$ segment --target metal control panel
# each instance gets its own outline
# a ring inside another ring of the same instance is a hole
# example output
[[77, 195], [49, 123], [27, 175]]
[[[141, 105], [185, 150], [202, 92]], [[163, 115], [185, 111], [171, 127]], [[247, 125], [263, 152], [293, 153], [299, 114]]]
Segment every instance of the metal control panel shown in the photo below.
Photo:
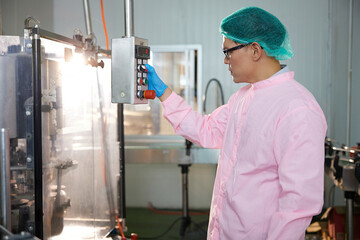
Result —
[[145, 66], [150, 58], [150, 48], [147, 40], [135, 37], [126, 37], [118, 39], [112, 39], [112, 77], [111, 84], [112, 102], [115, 103], [142, 104], [148, 103], [148, 99], [154, 99], [156, 96], [154, 91], [148, 89], [148, 80], [147, 71]]

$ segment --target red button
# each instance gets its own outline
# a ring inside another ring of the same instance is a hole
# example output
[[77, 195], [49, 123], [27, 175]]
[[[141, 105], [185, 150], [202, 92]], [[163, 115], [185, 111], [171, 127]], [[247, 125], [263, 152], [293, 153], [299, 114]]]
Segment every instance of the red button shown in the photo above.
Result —
[[143, 94], [144, 98], [149, 99], [155, 99], [156, 95], [156, 92], [153, 90], [145, 90]]
[[137, 81], [138, 86], [139, 85], [143, 85], [143, 79], [142, 78], [138, 78]]

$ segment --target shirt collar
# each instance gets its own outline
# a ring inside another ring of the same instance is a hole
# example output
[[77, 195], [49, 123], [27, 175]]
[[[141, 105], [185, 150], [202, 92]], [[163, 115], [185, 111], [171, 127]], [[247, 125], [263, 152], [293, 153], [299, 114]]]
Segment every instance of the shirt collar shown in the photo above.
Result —
[[288, 66], [283, 64], [281, 65], [281, 69], [273, 75], [270, 77], [273, 77], [280, 74], [287, 72], [289, 72], [290, 71]]
[[281, 65], [281, 67], [282, 69], [277, 72], [269, 78], [255, 83], [253, 84], [255, 89], [256, 89], [272, 85], [286, 80], [293, 79], [294, 77], [294, 72], [289, 70], [289, 67], [286, 65]]

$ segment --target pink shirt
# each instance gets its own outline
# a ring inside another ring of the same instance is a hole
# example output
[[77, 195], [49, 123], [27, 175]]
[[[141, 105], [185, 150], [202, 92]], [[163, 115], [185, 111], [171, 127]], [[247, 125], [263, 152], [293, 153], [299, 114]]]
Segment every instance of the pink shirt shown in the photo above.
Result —
[[208, 239], [224, 239], [279, 240], [304, 239], [305, 231], [313, 216], [321, 211], [323, 203], [324, 143], [327, 126], [325, 118], [321, 109], [312, 94], [301, 85], [295, 81], [293, 72], [285, 72], [262, 81], [244, 86], [231, 96], [227, 104], [216, 109], [211, 115], [202, 116], [190, 108], [180, 96], [173, 93], [163, 102], [164, 116], [173, 126], [176, 133], [205, 148], [221, 148], [211, 206], [208, 233]]

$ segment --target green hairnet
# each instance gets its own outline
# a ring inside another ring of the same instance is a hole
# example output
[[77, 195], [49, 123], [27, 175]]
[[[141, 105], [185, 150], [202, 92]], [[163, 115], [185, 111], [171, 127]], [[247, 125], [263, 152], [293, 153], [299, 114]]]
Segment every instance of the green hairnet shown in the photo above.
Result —
[[289, 38], [287, 31], [283, 24], [274, 15], [258, 7], [246, 7], [235, 12], [229, 16], [222, 20], [220, 28], [221, 34], [231, 40], [244, 44], [254, 42], [259, 43], [263, 48], [268, 56], [274, 57], [278, 60], [283, 60], [290, 59], [293, 55]]

